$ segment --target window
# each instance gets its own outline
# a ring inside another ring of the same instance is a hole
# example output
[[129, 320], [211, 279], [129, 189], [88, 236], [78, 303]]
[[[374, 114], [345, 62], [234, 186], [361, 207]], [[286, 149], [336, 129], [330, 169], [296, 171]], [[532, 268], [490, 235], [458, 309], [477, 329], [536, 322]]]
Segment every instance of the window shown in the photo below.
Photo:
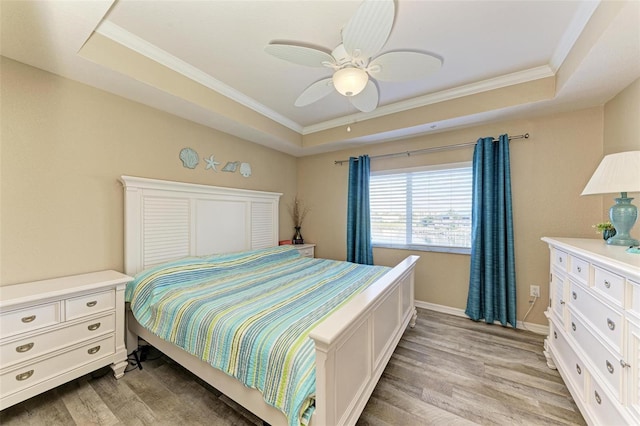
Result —
[[472, 169], [470, 162], [396, 171], [374, 172], [370, 178], [370, 195], [372, 242], [374, 246], [465, 253], [470, 253], [471, 241]]

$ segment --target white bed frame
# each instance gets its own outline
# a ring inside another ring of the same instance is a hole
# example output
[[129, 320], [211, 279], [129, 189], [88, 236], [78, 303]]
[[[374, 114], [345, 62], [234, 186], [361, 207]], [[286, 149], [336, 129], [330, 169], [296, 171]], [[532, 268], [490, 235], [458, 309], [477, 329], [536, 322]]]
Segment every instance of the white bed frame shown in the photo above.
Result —
[[[125, 192], [125, 272], [130, 276], [152, 265], [181, 257], [252, 249], [278, 245], [278, 204], [281, 194], [121, 176]], [[315, 426], [352, 425], [356, 423], [408, 324], [414, 327], [417, 314], [414, 303], [414, 268], [419, 256], [409, 256], [364, 291], [352, 299], [309, 333], [316, 347], [316, 407], [310, 423]], [[265, 403], [260, 392], [250, 388], [178, 347], [157, 337], [139, 325], [128, 309], [127, 316], [127, 347], [129, 353], [137, 348], [140, 337], [225, 394], [273, 426], [286, 425], [286, 418], [281, 412]]]

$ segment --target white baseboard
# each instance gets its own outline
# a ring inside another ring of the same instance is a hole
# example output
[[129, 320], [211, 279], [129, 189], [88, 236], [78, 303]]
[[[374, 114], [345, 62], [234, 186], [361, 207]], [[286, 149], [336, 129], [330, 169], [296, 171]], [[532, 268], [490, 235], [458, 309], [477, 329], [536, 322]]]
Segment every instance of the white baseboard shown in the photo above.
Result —
[[[415, 306], [421, 308], [443, 313], [461, 317], [468, 318], [462, 309], [421, 301], [415, 300]], [[549, 330], [548, 326], [532, 323], [524, 323], [520, 321], [517, 321], [517, 328], [526, 330], [543, 335], [548, 335]], [[495, 320], [494, 324], [499, 325], [501, 324]]]

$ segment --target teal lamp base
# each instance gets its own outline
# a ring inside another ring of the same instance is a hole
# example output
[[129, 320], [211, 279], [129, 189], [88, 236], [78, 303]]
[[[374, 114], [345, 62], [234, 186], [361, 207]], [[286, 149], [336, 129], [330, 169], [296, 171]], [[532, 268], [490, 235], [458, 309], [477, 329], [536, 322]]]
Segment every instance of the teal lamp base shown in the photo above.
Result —
[[630, 232], [636, 221], [638, 216], [637, 207], [630, 202], [634, 199], [632, 198], [627, 198], [627, 192], [622, 192], [620, 198], [615, 198], [616, 204], [610, 208], [610, 220], [616, 230], [616, 235], [607, 240], [607, 244], [611, 245], [626, 246], [632, 246], [640, 244], [639, 240], [631, 237]]

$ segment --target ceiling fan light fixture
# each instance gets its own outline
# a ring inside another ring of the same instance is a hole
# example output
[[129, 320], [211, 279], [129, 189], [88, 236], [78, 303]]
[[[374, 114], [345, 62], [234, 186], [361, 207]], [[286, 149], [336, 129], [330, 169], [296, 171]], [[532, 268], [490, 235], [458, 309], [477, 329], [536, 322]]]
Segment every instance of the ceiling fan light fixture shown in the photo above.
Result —
[[341, 94], [348, 97], [357, 95], [364, 90], [369, 78], [367, 72], [363, 69], [352, 67], [345, 67], [335, 72], [333, 76], [333, 84], [337, 91]]

